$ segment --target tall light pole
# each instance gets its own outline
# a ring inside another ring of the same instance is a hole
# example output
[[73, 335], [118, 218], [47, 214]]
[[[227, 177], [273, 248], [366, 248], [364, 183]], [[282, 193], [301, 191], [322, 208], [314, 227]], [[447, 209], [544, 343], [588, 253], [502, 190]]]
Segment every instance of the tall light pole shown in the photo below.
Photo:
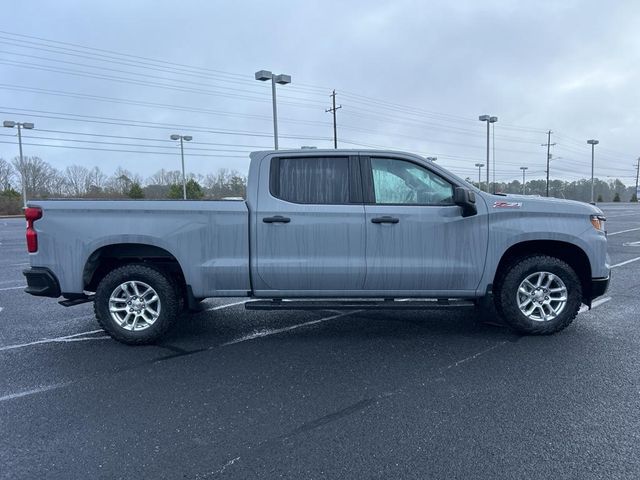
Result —
[[591, 139], [586, 142], [591, 145], [591, 154], [592, 152], [591, 159], [591, 203], [595, 203], [594, 200], [594, 149], [595, 145], [599, 144], [599, 140]]
[[526, 193], [526, 186], [525, 173], [528, 168], [529, 167], [521, 166], [520, 168], [522, 171], [523, 178], [522, 187], [522, 194], [525, 195]]
[[184, 161], [184, 150], [183, 141], [191, 141], [193, 136], [185, 135], [173, 134], [169, 136], [171, 140], [180, 140], [181, 159], [182, 167], [182, 175], [183, 197], [184, 201], [187, 199], [186, 188], [185, 164]]
[[[498, 121], [498, 117], [494, 116], [486, 115], [479, 116], [479, 120], [487, 122], [486, 145], [486, 164], [487, 168], [486, 170], [487, 192], [491, 191], [490, 190], [489, 184], [490, 176], [490, 124], [494, 123]], [[493, 168], [495, 170], [495, 165], [494, 163]], [[495, 172], [494, 170], [494, 180], [495, 178]], [[494, 191], [495, 189], [495, 183], [494, 185]], [[495, 154], [494, 157], [495, 160]]]
[[640, 201], [638, 197], [640, 196], [640, 193], [638, 189], [640, 177], [640, 157], [638, 157], [636, 165], [635, 165], [637, 170], [636, 175], [636, 181], [635, 186], [636, 186], [635, 190], [636, 198], [636, 204]]
[[271, 71], [261, 70], [255, 73], [255, 79], [261, 81], [271, 80], [272, 88], [272, 101], [273, 113], [274, 135], [274, 149], [278, 151], [278, 138], [277, 115], [276, 90], [276, 83], [282, 85], [291, 83], [291, 76], [284, 74], [274, 75]]
[[478, 187], [482, 192], [481, 177], [481, 168], [484, 167], [484, 164], [480, 163], [476, 163], [475, 165], [478, 169]]
[[[21, 169], [24, 170], [21, 131], [22, 128], [27, 129], [33, 129], [35, 124], [27, 122], [4, 121], [3, 126], [7, 128], [13, 128], [17, 126], [19, 146], [19, 154]], [[23, 199], [23, 207], [26, 208], [27, 204], [27, 195], [24, 175], [22, 171], [21, 172], [22, 195]]]

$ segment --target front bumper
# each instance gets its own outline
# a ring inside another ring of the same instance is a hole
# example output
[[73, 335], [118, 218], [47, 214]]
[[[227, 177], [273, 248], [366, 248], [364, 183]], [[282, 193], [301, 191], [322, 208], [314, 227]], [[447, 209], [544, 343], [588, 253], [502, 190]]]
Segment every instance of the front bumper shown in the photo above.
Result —
[[33, 267], [23, 271], [27, 281], [27, 286], [24, 291], [35, 296], [42, 296], [56, 298], [60, 296], [61, 294], [59, 283], [56, 277], [49, 269], [42, 267]]

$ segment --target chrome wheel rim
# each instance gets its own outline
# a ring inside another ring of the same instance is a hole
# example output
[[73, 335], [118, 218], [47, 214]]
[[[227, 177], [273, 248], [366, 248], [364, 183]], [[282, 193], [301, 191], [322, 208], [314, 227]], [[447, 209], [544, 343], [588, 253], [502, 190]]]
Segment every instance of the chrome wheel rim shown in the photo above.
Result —
[[140, 281], [128, 281], [121, 284], [114, 289], [110, 296], [109, 303], [109, 311], [112, 319], [122, 328], [129, 331], [140, 331], [148, 328], [155, 323], [161, 312], [161, 304], [160, 299], [157, 293], [152, 287], [145, 283]]
[[553, 273], [543, 271], [533, 273], [528, 276], [521, 282], [516, 295], [517, 304], [521, 312], [529, 319], [538, 322], [545, 322], [553, 320], [565, 309], [567, 301], [567, 289], [562, 279]]

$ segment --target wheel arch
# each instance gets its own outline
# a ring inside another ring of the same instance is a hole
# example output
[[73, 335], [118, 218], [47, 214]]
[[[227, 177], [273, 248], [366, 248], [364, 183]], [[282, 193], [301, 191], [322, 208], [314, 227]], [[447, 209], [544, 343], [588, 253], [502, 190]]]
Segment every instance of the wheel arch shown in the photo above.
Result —
[[186, 290], [186, 281], [183, 269], [175, 256], [164, 248], [154, 245], [142, 243], [111, 243], [95, 249], [88, 257], [84, 265], [82, 276], [83, 288], [89, 291], [95, 291], [98, 284], [105, 275], [113, 269], [123, 265], [137, 263], [151, 265], [170, 274], [181, 290]]
[[582, 248], [572, 243], [556, 240], [529, 240], [517, 243], [509, 247], [502, 256], [498, 264], [493, 281], [494, 289], [498, 286], [509, 265], [518, 259], [535, 255], [546, 255], [557, 258], [567, 263], [576, 273], [581, 282], [583, 301], [587, 301], [591, 298], [590, 294], [591, 286], [591, 266], [588, 255]]

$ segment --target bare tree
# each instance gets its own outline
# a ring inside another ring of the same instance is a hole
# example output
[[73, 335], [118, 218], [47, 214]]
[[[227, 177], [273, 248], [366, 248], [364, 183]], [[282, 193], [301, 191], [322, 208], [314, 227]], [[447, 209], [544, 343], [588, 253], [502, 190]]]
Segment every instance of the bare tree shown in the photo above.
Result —
[[208, 174], [205, 178], [203, 182], [209, 193], [212, 198], [235, 197], [244, 197], [246, 188], [246, 177], [245, 177], [235, 170], [219, 169], [216, 173]]
[[26, 189], [27, 197], [41, 197], [48, 196], [51, 192], [58, 193], [60, 184], [60, 177], [57, 171], [50, 166], [47, 162], [38, 157], [31, 157], [23, 156], [22, 159], [15, 157], [12, 162], [14, 168], [17, 172], [18, 182], [21, 188], [24, 181]]
[[65, 189], [67, 194], [74, 197], [81, 197], [87, 194], [90, 184], [90, 178], [91, 172], [86, 167], [78, 165], [71, 165], [66, 168], [64, 173]]
[[147, 180], [147, 184], [152, 185], [161, 185], [168, 186], [173, 184], [177, 184], [182, 182], [182, 175], [180, 171], [176, 170], [169, 171], [164, 169], [161, 169], [153, 175]]
[[121, 167], [118, 167], [112, 176], [108, 179], [107, 184], [109, 190], [114, 194], [120, 196], [126, 196], [134, 183], [141, 184], [142, 180], [140, 174], [135, 174]]
[[49, 179], [47, 183], [45, 196], [54, 197], [64, 197], [67, 193], [66, 184], [64, 176], [61, 172], [54, 168], [51, 168], [50, 173]]
[[1, 158], [0, 159], [0, 191], [8, 191], [12, 186], [12, 181], [15, 175], [14, 170], [10, 163]]

